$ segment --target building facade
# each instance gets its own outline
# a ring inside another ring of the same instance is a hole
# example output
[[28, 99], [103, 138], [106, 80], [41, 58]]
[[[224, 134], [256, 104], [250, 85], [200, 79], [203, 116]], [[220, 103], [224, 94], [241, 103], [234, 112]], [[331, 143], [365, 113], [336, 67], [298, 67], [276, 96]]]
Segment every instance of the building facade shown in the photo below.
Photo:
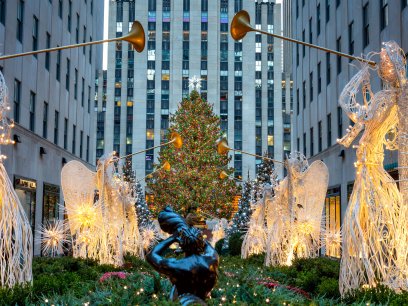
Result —
[[[290, 152], [290, 120], [285, 116], [286, 129], [284, 129], [284, 117], [282, 99], [282, 43], [264, 35], [250, 33], [241, 41], [235, 42], [229, 34], [229, 25], [236, 13], [243, 9], [248, 11], [254, 26], [276, 33], [281, 33], [281, 6], [274, 1], [212, 0], [174, 0], [120, 1], [110, 1], [109, 14], [109, 36], [120, 36], [126, 34], [133, 20], [139, 20], [145, 29], [147, 38], [145, 51], [139, 54], [133, 51], [128, 44], [109, 45], [108, 60], [104, 149], [97, 152], [97, 157], [113, 150], [124, 155], [158, 145], [166, 139], [170, 115], [175, 112], [183, 97], [189, 94], [189, 78], [196, 76], [201, 78], [201, 95], [210, 102], [221, 119], [221, 127], [232, 147], [261, 155], [265, 152], [277, 160], [283, 160], [285, 150]], [[261, 160], [235, 152], [231, 164], [239, 177], [249, 172], [251, 177], [255, 176], [256, 166]], [[133, 165], [139, 178], [152, 171], [158, 152], [149, 151], [133, 157]], [[283, 172], [278, 165], [278, 172]]]
[[[305, 154], [310, 161], [323, 160], [329, 168], [330, 177], [325, 210], [327, 229], [339, 229], [352, 190], [355, 177], [355, 149], [342, 147], [336, 143], [336, 139], [341, 138], [350, 124], [349, 120], [338, 104], [338, 98], [343, 88], [360, 67], [358, 62], [316, 50], [292, 44], [292, 68], [294, 84], [294, 105], [292, 143], [293, 148]], [[397, 42], [405, 52], [408, 52], [408, 1], [404, 0], [395, 1], [339, 0], [291, 0], [292, 36], [297, 39], [357, 56], [380, 51], [382, 42], [393, 40]], [[384, 162], [385, 167], [392, 175], [396, 175], [397, 159], [397, 151], [387, 151]], [[377, 78], [373, 78], [373, 92], [381, 90], [381, 81]], [[328, 255], [339, 256], [339, 251]]]
[[[73, 159], [79, 160], [91, 167], [95, 162], [95, 122], [94, 113], [91, 108], [94, 100], [95, 71], [101, 69], [102, 61], [102, 47], [96, 46], [80, 48], [40, 54], [1, 61], [0, 68], [8, 85], [11, 110], [9, 115], [16, 123], [12, 136], [16, 145], [2, 147], [2, 152], [8, 157], [4, 162], [6, 169], [26, 212], [36, 238], [37, 238], [40, 225], [63, 217], [63, 198], [60, 182], [60, 173], [64, 164]], [[103, 17], [103, 1], [87, 0], [82, 1], [72, 0], [25, 1], [20, 0], [0, 0], [0, 54], [11, 54], [102, 39]], [[40, 245], [36, 239], [34, 254], [40, 254]]]

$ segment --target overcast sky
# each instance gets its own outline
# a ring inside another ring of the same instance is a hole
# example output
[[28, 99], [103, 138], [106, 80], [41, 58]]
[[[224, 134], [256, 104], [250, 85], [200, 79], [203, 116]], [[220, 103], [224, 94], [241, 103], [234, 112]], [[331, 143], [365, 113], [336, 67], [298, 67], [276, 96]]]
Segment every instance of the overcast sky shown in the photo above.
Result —
[[[109, 0], [103, 0], [105, 1], [104, 16], [104, 39], [107, 39], [108, 33], [108, 28], [109, 4]], [[108, 44], [104, 43], [106, 44], [103, 44], [103, 69], [106, 70], [107, 68], [107, 48]]]

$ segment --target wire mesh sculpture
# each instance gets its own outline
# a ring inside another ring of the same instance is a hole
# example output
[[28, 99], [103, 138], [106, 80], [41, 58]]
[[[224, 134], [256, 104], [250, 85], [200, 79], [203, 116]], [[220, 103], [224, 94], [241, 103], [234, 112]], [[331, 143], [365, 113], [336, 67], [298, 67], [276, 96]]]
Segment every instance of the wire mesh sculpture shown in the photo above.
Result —
[[[339, 284], [340, 291], [343, 296], [347, 293], [362, 286], [373, 287], [380, 283], [395, 289], [402, 288], [407, 288], [407, 231], [406, 227], [408, 220], [406, 204], [402, 204], [402, 198], [395, 182], [384, 169], [383, 165], [384, 153], [384, 145], [388, 149], [395, 149], [400, 145], [400, 167], [407, 163], [401, 155], [408, 153], [401, 150], [407, 146], [404, 136], [406, 132], [404, 124], [399, 127], [403, 137], [397, 137], [398, 113], [398, 102], [401, 95], [401, 88], [398, 81], [405, 71], [401, 64], [406, 62], [397, 44], [391, 42], [385, 43], [380, 55], [380, 61], [378, 73], [380, 77], [386, 84], [385, 89], [374, 94], [371, 89], [369, 68], [366, 63], [361, 69], [350, 81], [343, 90], [340, 96], [339, 103], [350, 119], [354, 122], [354, 126], [349, 128], [346, 135], [337, 141], [348, 148], [361, 130], [365, 130], [356, 147], [356, 178], [343, 223], [343, 243]], [[361, 105], [357, 99], [360, 85], [362, 89], [363, 102]], [[404, 170], [401, 175], [406, 175]]]
[[295, 256], [307, 258], [317, 257], [321, 244], [321, 230], [323, 223], [323, 209], [328, 183], [328, 170], [326, 165], [320, 161], [315, 161], [309, 166], [307, 161], [304, 155], [298, 152], [292, 152], [287, 159], [288, 176], [276, 187], [273, 197], [271, 192], [265, 194], [266, 224], [267, 224], [266, 253], [265, 263], [267, 266], [274, 265], [291, 265]]
[[39, 241], [41, 242], [42, 255], [45, 256], [55, 257], [59, 255], [62, 255], [66, 246], [70, 242], [67, 238], [67, 228], [64, 220], [57, 220], [51, 223], [47, 223], [42, 225], [39, 231], [40, 237]]
[[[112, 153], [99, 159], [96, 173], [88, 169], [80, 163], [73, 161], [68, 163], [63, 169], [61, 175], [61, 181], [64, 194], [71, 233], [74, 238], [73, 247], [75, 257], [88, 257], [96, 259], [101, 263], [119, 266], [123, 265], [123, 257], [125, 252], [144, 258], [142, 238], [140, 234], [137, 219], [134, 194], [131, 187], [118, 172], [115, 165], [117, 159]], [[97, 190], [97, 202], [93, 201]]]
[[[5, 156], [0, 153], [0, 250], [0, 287], [10, 287], [32, 281], [32, 263], [33, 247], [32, 230], [26, 214], [14, 189], [11, 181], [2, 162]], [[10, 108], [8, 102], [8, 90], [2, 73], [0, 71], [0, 145], [14, 143], [10, 138], [11, 129], [14, 125], [12, 121], [7, 118], [6, 114]]]
[[220, 219], [215, 219], [216, 223], [213, 228], [212, 231], [212, 235], [210, 244], [214, 247], [218, 241], [225, 238], [225, 232], [228, 226], [228, 221], [224, 218]]

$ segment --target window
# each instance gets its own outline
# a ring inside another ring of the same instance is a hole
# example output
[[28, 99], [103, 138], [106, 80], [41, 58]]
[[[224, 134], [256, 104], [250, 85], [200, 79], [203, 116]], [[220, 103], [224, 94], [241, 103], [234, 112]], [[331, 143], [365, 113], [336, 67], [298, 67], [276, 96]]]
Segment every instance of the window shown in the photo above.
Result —
[[63, 0], [59, 0], [58, 5], [58, 14], [59, 18], [63, 19], [62, 18], [63, 6]]
[[[89, 47], [89, 64], [92, 64], [92, 53], [93, 47], [91, 44]], [[91, 35], [90, 38], [90, 42], [91, 42], [93, 41]]]
[[57, 111], [55, 111], [54, 124], [54, 144], [58, 145], [59, 123], [59, 112]]
[[43, 208], [43, 224], [49, 222], [54, 222], [57, 218], [58, 220], [59, 210], [60, 188], [57, 186], [49, 184], [44, 183]]
[[57, 51], [57, 55], [56, 70], [56, 77], [57, 81], [60, 81], [60, 77], [61, 71], [60, 67], [61, 65], [61, 51], [59, 51], [61, 50]]
[[300, 149], [300, 140], [298, 136], [297, 141], [297, 151], [301, 150]]
[[319, 121], [318, 124], [318, 149], [320, 153], [322, 150], [322, 121]]
[[[340, 74], [342, 70], [341, 62], [342, 58], [341, 56], [337, 56], [337, 74]], [[337, 40], [336, 44], [337, 46], [337, 51], [341, 52], [341, 38], [340, 36]]]
[[85, 95], [84, 90], [85, 92], [85, 80], [86, 79], [82, 78], [82, 83], [81, 98], [81, 106], [84, 107], [84, 100], [85, 96], [83, 95]]
[[[50, 67], [50, 54], [51, 53], [47, 52], [45, 54], [45, 67], [48, 71]], [[46, 47], [47, 49], [51, 47], [51, 37], [50, 33], [47, 32], [46, 35]]]
[[74, 82], [74, 99], [77, 99], [77, 95], [78, 83], [78, 71], [75, 67]]
[[72, 132], [73, 130], [72, 141], [72, 154], [74, 154], [75, 156], [76, 150], [76, 125], [73, 125], [73, 129]]
[[299, 44], [296, 44], [296, 65], [299, 66]]
[[330, 0], [326, 0], [326, 23], [329, 22], [330, 18]]
[[[349, 54], [353, 55], [354, 53], [354, 44], [353, 31], [354, 23], [353, 21], [349, 24], [348, 29], [349, 45]], [[351, 62], [351, 59], [350, 60]]]
[[311, 72], [309, 76], [309, 86], [310, 102], [314, 101], [313, 100], [313, 72]]
[[71, 32], [72, 18], [72, 0], [69, 0], [68, 14], [67, 19], [67, 27], [69, 32]]
[[[33, 18], [33, 22], [32, 39], [32, 50], [35, 51], [38, 49], [38, 19], [34, 14]], [[35, 57], [37, 57], [37, 54], [34, 54]]]
[[322, 88], [321, 83], [321, 62], [319, 62], [317, 66], [318, 80], [318, 93], [321, 93], [321, 86]]
[[337, 9], [340, 5], [341, 1], [340, 0], [336, 0], [336, 7]]
[[67, 150], [68, 138], [68, 120], [69, 119], [65, 118], [64, 123], [64, 149]]
[[90, 5], [90, 10], [92, 16], [93, 14], [93, 0], [91, 0]]
[[79, 42], [79, 29], [80, 17], [78, 13], [76, 15], [76, 27], [75, 38], [77, 45]]
[[408, 4], [408, 0], [402, 0], [401, 3], [401, 7], [403, 10], [406, 6], [407, 7]]
[[[302, 52], [304, 58], [305, 56], [306, 51], [305, 45], [302, 45]], [[306, 39], [305, 36], [305, 30], [303, 30], [302, 35], [302, 40], [304, 43]]]
[[48, 125], [47, 127], [48, 121], [48, 103], [46, 102], [44, 102], [43, 119], [43, 133], [42, 131], [43, 138], [47, 138], [47, 133]]
[[66, 90], [69, 91], [70, 83], [70, 61], [67, 57], [66, 63], [67, 67], [66, 70], [67, 68], [66, 77]]
[[295, 0], [296, 2], [295, 6], [296, 4], [296, 18], [300, 17], [299, 16], [299, 5], [298, 1], [300, 0]]
[[5, 24], [6, 8], [6, 0], [0, 0], [0, 23]]
[[17, 32], [16, 30], [17, 36], [17, 40], [20, 42], [22, 42], [23, 36], [23, 29], [24, 11], [24, 2], [23, 0], [19, 0], [17, 10]]
[[[327, 194], [325, 201], [325, 229], [327, 233], [332, 233], [332, 234], [340, 232], [341, 218], [341, 196], [340, 187], [336, 187], [328, 189]], [[341, 248], [340, 242], [334, 242], [326, 243], [326, 250], [325, 255], [327, 256], [340, 258]]]
[[88, 94], [87, 109], [88, 113], [90, 113], [91, 101], [91, 86], [88, 86]]
[[389, 15], [388, 17], [389, 9], [388, 0], [381, 0], [381, 30], [383, 30], [387, 25], [388, 27], [389, 21]]
[[369, 44], [369, 26], [368, 15], [369, 3], [367, 3], [363, 8], [363, 46], [364, 48], [368, 46]]
[[83, 132], [81, 129], [80, 134], [80, 158], [82, 158], [83, 154]]
[[14, 119], [18, 124], [20, 117], [20, 111], [21, 93], [21, 83], [19, 80], [15, 79], [14, 84]]
[[303, 97], [303, 109], [307, 108], [306, 107], [306, 81], [303, 81], [303, 93], [302, 91]]
[[312, 23], [312, 18], [310, 18], [309, 21], [309, 43], [312, 44], [313, 42], [313, 38]]
[[313, 127], [311, 127], [310, 130], [310, 156], [312, 157], [314, 154], [314, 142]]
[[190, 0], [183, 0], [183, 11], [186, 12], [190, 11]]
[[89, 149], [90, 145], [90, 138], [88, 134], [87, 136], [87, 140], [86, 147], [87, 145], [86, 154], [86, 161], [89, 162], [89, 155], [90, 147]]
[[331, 146], [332, 136], [331, 118], [331, 114], [328, 114], [327, 117], [327, 146], [329, 147]]
[[303, 133], [303, 155], [307, 156], [306, 155], [306, 146], [307, 148], [306, 139], [306, 133]]
[[326, 53], [326, 69], [327, 85], [330, 84], [331, 80], [331, 70], [330, 57], [330, 53]]
[[320, 2], [317, 6], [317, 13], [316, 11], [317, 17], [317, 25], [316, 23], [317, 29], [317, 34], [319, 37], [321, 30], [321, 17]]
[[337, 108], [338, 118], [338, 138], [341, 138], [342, 136], [342, 108], [340, 107]]
[[34, 132], [35, 130], [35, 111], [36, 95], [35, 93], [31, 91], [30, 93], [30, 97], [29, 114], [29, 127], [30, 131]]
[[[85, 25], [83, 28], [83, 43], [87, 42], [86, 41], [86, 35], [87, 29]], [[83, 54], [85, 54], [86, 48], [84, 45], [83, 50]]]
[[297, 106], [296, 104], [297, 108], [296, 106], [297, 115], [299, 115], [300, 104], [299, 89], [297, 89], [296, 94], [296, 98]]

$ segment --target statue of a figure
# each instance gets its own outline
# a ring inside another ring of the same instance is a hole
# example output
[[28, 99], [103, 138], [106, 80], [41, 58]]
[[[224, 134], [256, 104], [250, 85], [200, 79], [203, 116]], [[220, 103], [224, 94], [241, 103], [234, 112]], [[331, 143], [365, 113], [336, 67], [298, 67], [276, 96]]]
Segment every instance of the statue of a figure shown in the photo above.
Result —
[[[166, 207], [158, 216], [159, 223], [162, 230], [172, 235], [165, 240], [157, 244], [146, 257], [147, 261], [160, 273], [168, 276], [173, 285], [173, 288], [170, 297], [173, 301], [179, 299], [182, 305], [189, 305], [190, 303], [206, 305], [204, 301], [209, 295], [217, 280], [219, 260], [219, 256], [215, 250], [203, 237], [200, 230], [188, 225], [186, 220], [172, 210], [171, 207]], [[163, 257], [163, 255], [173, 243], [178, 243], [185, 254], [185, 257], [180, 259]]]

